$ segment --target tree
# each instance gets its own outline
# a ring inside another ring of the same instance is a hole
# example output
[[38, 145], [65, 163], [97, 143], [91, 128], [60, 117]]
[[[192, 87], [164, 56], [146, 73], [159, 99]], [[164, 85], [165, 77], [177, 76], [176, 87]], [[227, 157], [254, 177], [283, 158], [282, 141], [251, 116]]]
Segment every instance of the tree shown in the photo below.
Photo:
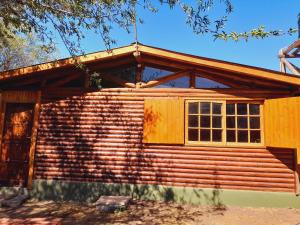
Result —
[[2, 45], [0, 48], [0, 71], [3, 71], [31, 65], [45, 62], [50, 61], [55, 59], [57, 55], [56, 56], [57, 50], [54, 48], [43, 49], [42, 45], [33, 34], [29, 34], [26, 36], [22, 36], [12, 35], [12, 38], [8, 39], [5, 46]]
[[[189, 4], [183, 0], [160, 0], [156, 1], [146, 0], [141, 1], [133, 0], [1, 0], [0, 5], [0, 19], [4, 23], [0, 23], [0, 45], [5, 46], [13, 37], [6, 29], [8, 26], [13, 34], [25, 34], [36, 33], [38, 38], [43, 42], [44, 49], [53, 46], [55, 38], [53, 31], [57, 31], [71, 55], [82, 53], [79, 44], [81, 39], [84, 39], [84, 30], [94, 30], [101, 38], [108, 48], [116, 42], [111, 38], [110, 31], [114, 24], [128, 31], [136, 20], [136, 7], [142, 7], [152, 12], [156, 12], [160, 5], [166, 4], [171, 8], [180, 7], [187, 17], [187, 24], [192, 27], [193, 31], [198, 34], [210, 33], [217, 39], [229, 39], [238, 40], [242, 38], [246, 40], [250, 37], [262, 38], [281, 35], [285, 33], [279, 30], [269, 31], [265, 31], [264, 27], [260, 27], [251, 31], [242, 33], [233, 32], [227, 33], [224, 30], [224, 26], [227, 20], [227, 16], [233, 11], [233, 6], [230, 0], [199, 0]], [[222, 5], [224, 9], [223, 13], [215, 18], [209, 15], [209, 10], [218, 4]], [[294, 28], [286, 32], [290, 33], [297, 32]]]

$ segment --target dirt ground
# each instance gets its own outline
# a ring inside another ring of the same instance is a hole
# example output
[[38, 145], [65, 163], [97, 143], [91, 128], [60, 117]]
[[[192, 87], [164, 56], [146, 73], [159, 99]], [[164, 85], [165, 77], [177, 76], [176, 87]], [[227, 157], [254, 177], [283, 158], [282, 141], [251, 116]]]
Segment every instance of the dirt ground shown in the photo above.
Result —
[[295, 209], [258, 208], [238, 207], [232, 207], [218, 208], [171, 203], [144, 201], [134, 201], [125, 211], [112, 213], [102, 213], [98, 211], [94, 207], [82, 204], [69, 202], [37, 201], [31, 200], [22, 206], [14, 209], [0, 208], [0, 224], [85, 224], [111, 224], [116, 225], [127, 224], [131, 225], [146, 224], [153, 225], [157, 224], [174, 225], [197, 225], [261, 225], [300, 225], [300, 209]]

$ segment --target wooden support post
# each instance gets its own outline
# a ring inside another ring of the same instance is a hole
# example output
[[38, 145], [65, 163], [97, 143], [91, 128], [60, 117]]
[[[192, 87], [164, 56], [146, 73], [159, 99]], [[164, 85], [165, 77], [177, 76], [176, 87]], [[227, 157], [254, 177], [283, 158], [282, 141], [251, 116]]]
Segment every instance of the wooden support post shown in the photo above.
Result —
[[91, 76], [90, 74], [85, 74], [84, 79], [84, 84], [83, 85], [85, 89], [89, 88], [90, 84], [90, 80]]
[[189, 82], [190, 80], [189, 87], [192, 88], [196, 88], [196, 77], [194, 73], [191, 73], [189, 77], [190, 78]]
[[2, 149], [1, 151], [2, 143], [3, 130], [4, 124], [4, 112], [3, 112], [4, 110], [3, 95], [0, 91], [0, 163], [2, 159]]
[[42, 93], [40, 90], [38, 93], [37, 102], [35, 103], [34, 112], [33, 125], [32, 129], [31, 140], [29, 156], [29, 164], [28, 181], [28, 185], [27, 183], [28, 188], [31, 188], [32, 186], [33, 177], [34, 169], [34, 160], [37, 137], [38, 127], [39, 120], [39, 116], [41, 105], [41, 97]]
[[138, 62], [136, 69], [136, 77], [135, 75], [136, 81], [135, 79], [136, 84], [136, 88], [140, 88], [142, 80], [142, 74], [144, 69], [144, 65], [143, 65], [139, 63]]
[[295, 182], [295, 193], [297, 196], [300, 195], [300, 182], [299, 173], [300, 167], [298, 163], [298, 154], [299, 154], [298, 152], [300, 149], [296, 148], [294, 151], [294, 158], [295, 158], [294, 162], [295, 170], [294, 168]]

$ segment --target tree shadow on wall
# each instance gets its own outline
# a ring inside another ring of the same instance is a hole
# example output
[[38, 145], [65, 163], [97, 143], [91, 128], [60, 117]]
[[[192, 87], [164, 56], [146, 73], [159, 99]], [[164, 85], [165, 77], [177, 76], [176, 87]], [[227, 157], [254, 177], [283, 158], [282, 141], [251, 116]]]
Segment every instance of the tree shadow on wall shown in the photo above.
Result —
[[[104, 95], [99, 92], [95, 92], [42, 103], [36, 155], [35, 178], [42, 180], [36, 190], [39, 190], [34, 195], [42, 199], [75, 200], [93, 202], [101, 195], [113, 194], [131, 195], [135, 198], [184, 202], [186, 198], [179, 199], [177, 188], [158, 185], [162, 184], [172, 186], [172, 182], [165, 182], [172, 171], [173, 160], [164, 159], [164, 165], [168, 165], [167, 169], [159, 165], [160, 155], [143, 143], [143, 132], [144, 110], [143, 100], [138, 98], [117, 98], [111, 95]], [[200, 190], [192, 194], [192, 189], [186, 189], [186, 194], [198, 198], [203, 199], [206, 203], [216, 205], [220, 204], [220, 194], [217, 185], [211, 197]]]

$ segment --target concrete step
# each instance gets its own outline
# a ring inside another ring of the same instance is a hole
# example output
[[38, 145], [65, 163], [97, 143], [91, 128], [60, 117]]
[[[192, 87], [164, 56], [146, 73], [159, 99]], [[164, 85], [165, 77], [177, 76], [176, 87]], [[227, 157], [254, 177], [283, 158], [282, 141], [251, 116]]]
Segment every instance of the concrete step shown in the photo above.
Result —
[[133, 199], [129, 196], [102, 196], [92, 205], [96, 206], [97, 209], [104, 212], [113, 212], [117, 210], [125, 210], [132, 200]]

